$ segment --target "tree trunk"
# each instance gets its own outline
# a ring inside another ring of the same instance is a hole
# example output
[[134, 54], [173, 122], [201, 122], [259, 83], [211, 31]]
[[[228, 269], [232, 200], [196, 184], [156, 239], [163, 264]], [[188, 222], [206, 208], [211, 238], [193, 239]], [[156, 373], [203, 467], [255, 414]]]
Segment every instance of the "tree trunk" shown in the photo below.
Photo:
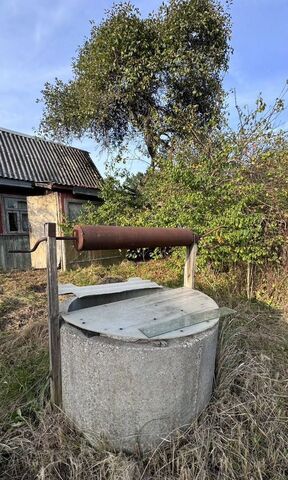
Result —
[[158, 139], [154, 131], [150, 116], [149, 116], [145, 118], [144, 137], [144, 139], [147, 149], [149, 155], [151, 159], [151, 166], [154, 171], [155, 167], [155, 160], [157, 152]]

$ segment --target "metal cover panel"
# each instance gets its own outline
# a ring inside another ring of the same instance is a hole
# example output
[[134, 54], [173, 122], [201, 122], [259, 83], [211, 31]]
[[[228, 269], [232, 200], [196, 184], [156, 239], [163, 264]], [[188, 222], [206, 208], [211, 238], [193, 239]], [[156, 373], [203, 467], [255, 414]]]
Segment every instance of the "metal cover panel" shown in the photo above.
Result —
[[206, 321], [217, 319], [220, 315], [219, 308], [214, 309], [206, 310], [180, 316], [176, 319], [169, 320], [165, 320], [161, 322], [156, 322], [152, 325], [146, 326], [144, 328], [140, 328], [140, 331], [148, 338], [154, 338], [160, 335], [183, 329]]
[[[157, 292], [147, 296], [124, 300], [114, 303], [101, 305], [67, 313], [62, 315], [63, 319], [67, 322], [79, 328], [90, 331], [99, 333], [103, 335], [115, 337], [145, 339], [150, 338], [143, 333], [143, 329], [153, 328], [164, 323], [170, 322], [170, 331], [165, 333], [160, 329], [159, 334], [153, 335], [153, 339], [165, 339], [191, 335], [205, 330], [217, 324], [219, 317], [219, 313], [213, 314], [213, 318], [208, 319], [199, 323], [192, 325], [191, 324], [179, 329], [179, 319], [189, 315], [199, 314], [208, 310], [214, 310], [218, 308], [217, 304], [208, 296], [198, 291], [183, 287], [176, 289]], [[175, 329], [171, 330], [171, 325], [175, 324]]]
[[236, 313], [236, 311], [226, 307], [211, 309], [188, 314], [180, 317], [176, 320], [165, 320], [161, 323], [159, 322], [155, 324], [139, 329], [144, 333], [146, 337], [150, 338], [154, 338], [162, 334], [167, 333], [187, 327], [205, 322], [216, 319], [231, 315]]
[[121, 282], [79, 287], [72, 284], [59, 284], [58, 289], [60, 295], [70, 294], [74, 294], [76, 297], [81, 298], [86, 296], [111, 294], [134, 290], [147, 289], [159, 289], [163, 288], [156, 283], [136, 277], [137, 278], [132, 278], [125, 282]]

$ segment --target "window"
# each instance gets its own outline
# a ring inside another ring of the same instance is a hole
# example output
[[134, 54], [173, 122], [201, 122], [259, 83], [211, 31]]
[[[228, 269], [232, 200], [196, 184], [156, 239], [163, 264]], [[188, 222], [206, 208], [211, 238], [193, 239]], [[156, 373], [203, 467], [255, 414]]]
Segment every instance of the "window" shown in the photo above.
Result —
[[85, 202], [80, 202], [82, 201], [77, 202], [73, 201], [69, 201], [71, 202], [68, 202], [68, 217], [70, 221], [73, 221], [77, 219], [77, 218], [80, 214], [83, 206]]
[[4, 200], [5, 213], [7, 233], [28, 233], [29, 229], [27, 208], [27, 204], [26, 200], [22, 198], [12, 197], [6, 197]]
[[[76, 200], [69, 201], [67, 206], [68, 212], [68, 219], [73, 222], [77, 219], [82, 212], [85, 205], [87, 205], [87, 200], [80, 200], [74, 199]], [[95, 207], [100, 205], [102, 204], [98, 201], [89, 201], [89, 205], [94, 205]]]

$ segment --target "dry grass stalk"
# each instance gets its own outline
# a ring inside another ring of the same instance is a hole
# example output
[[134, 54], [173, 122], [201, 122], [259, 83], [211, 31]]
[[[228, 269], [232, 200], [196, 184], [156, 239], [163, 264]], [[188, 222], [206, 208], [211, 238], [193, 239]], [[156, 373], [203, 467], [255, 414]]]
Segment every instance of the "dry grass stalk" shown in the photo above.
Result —
[[[11, 321], [12, 309], [4, 314], [10, 316], [2, 335], [0, 360], [3, 366], [0, 379], [2, 387], [4, 381], [8, 382], [9, 400], [0, 395], [0, 415], [2, 419], [0, 446], [0, 478], [4, 480], [57, 480], [151, 480], [283, 480], [288, 478], [288, 402], [287, 357], [288, 345], [287, 326], [280, 311], [259, 301], [249, 302], [244, 300], [227, 277], [218, 278], [218, 290], [216, 279], [210, 271], [210, 277], [199, 276], [198, 281], [223, 304], [233, 305], [238, 313], [236, 318], [224, 321], [221, 328], [214, 393], [210, 405], [185, 431], [179, 432], [167, 441], [163, 441], [159, 448], [144, 457], [113, 452], [104, 442], [101, 449], [96, 450], [71, 426], [60, 411], [52, 410], [47, 399], [47, 390], [46, 321], [43, 308], [44, 292], [34, 291], [32, 317], [20, 326], [18, 317], [31, 301], [18, 304], [14, 309], [16, 328]], [[28, 273], [24, 291], [44, 282], [41, 275], [31, 281]], [[129, 276], [129, 265], [122, 265], [117, 270], [113, 266], [112, 275]], [[104, 279], [104, 272], [91, 269], [88, 278]], [[157, 269], [154, 263], [151, 267], [153, 276]], [[171, 270], [167, 275], [168, 282], [172, 281]], [[132, 274], [140, 274], [141, 266], [136, 273], [134, 265]], [[6, 287], [4, 283], [4, 294], [10, 298]], [[165, 271], [161, 269], [161, 279], [165, 278]], [[13, 275], [8, 280], [9, 285], [13, 284]], [[277, 292], [278, 299], [285, 294]], [[26, 281], [24, 273], [20, 281]], [[16, 376], [21, 383], [14, 381]], [[35, 294], [38, 300], [35, 305]]]

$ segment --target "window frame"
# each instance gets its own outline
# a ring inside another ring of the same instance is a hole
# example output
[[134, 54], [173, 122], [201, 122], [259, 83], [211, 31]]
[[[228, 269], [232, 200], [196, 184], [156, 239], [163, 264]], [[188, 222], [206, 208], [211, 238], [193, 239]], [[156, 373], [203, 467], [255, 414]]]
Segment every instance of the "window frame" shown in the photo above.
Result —
[[67, 217], [69, 222], [74, 222], [75, 219], [71, 219], [69, 213], [69, 205], [72, 204], [76, 204], [82, 206], [80, 207], [84, 206], [87, 202], [86, 200], [76, 199], [68, 199], [67, 202]]
[[83, 206], [87, 204], [88, 202], [91, 203], [96, 206], [100, 206], [101, 204], [101, 202], [87, 199], [78, 199], [72, 198], [66, 200], [66, 215], [67, 219], [73, 223], [74, 221], [75, 220], [71, 220], [69, 216], [69, 205], [70, 203], [77, 204]]
[[[27, 200], [26, 196], [16, 195], [2, 194], [2, 208], [4, 223], [5, 234], [13, 236], [18, 235], [24, 235], [29, 236], [29, 226], [28, 211]], [[9, 212], [16, 213], [17, 221], [17, 226], [21, 228], [16, 231], [10, 231], [9, 222]], [[10, 199], [26, 203], [26, 209], [14, 208], [6, 206]], [[28, 230], [26, 231], [22, 230], [23, 222], [20, 214], [26, 214], [28, 222]]]

